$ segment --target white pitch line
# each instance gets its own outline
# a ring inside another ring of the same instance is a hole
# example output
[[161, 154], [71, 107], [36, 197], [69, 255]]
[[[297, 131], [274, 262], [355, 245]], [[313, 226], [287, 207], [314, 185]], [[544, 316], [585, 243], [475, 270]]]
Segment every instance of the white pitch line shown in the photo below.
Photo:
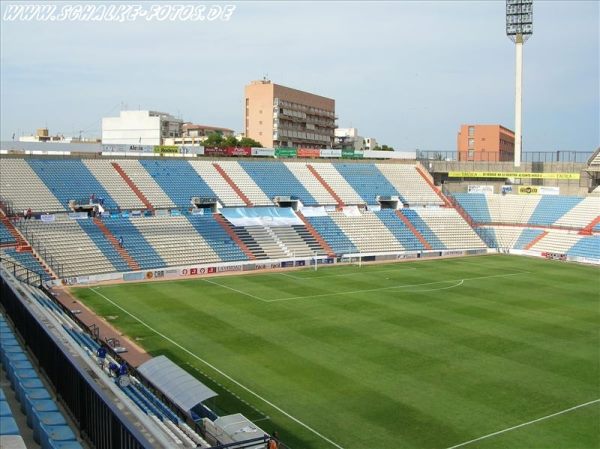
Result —
[[158, 331], [124, 308], [93, 288], [90, 289], [116, 307], [153, 332], [194, 358], [203, 363], [236, 385], [273, 408], [301, 426], [308, 430], [325, 441], [339, 449], [344, 449], [343, 447], [323, 435], [316, 430], [306, 424], [285, 411], [270, 401], [264, 398], [236, 380], [209, 362], [201, 358], [167, 336]]
[[455, 282], [483, 279], [512, 276], [530, 273], [529, 271], [523, 271], [516, 273], [493, 275], [468, 278], [444, 280], [417, 284], [411, 284], [396, 286], [384, 287], [369, 289], [358, 290], [321, 294], [317, 295], [299, 296], [267, 300], [263, 300], [266, 302], [274, 302], [294, 300], [301, 299], [316, 298], [341, 295], [363, 293], [378, 291], [415, 287], [438, 284], [442, 283]]
[[431, 289], [421, 290], [417, 290], [411, 291], [415, 293], [434, 291], [437, 291], [450, 289], [458, 287], [464, 284], [464, 280], [466, 279], [461, 279], [460, 281], [453, 285], [447, 287], [443, 287]]
[[[323, 278], [338, 277], [355, 276], [362, 273], [352, 272], [352, 273], [348, 273], [329, 275], [305, 276], [294, 276], [290, 274], [286, 273], [277, 273], [277, 274], [290, 277], [295, 279], [302, 280], [310, 280], [310, 281], [319, 279]], [[416, 270], [418, 268], [410, 267], [406, 267], [406, 268], [386, 270], [377, 270], [371, 271], [365, 270], [365, 274], [379, 273], [392, 272], [396, 272], [412, 270]]]
[[541, 421], [584, 407], [592, 404], [600, 402], [600, 399], [596, 399], [561, 411], [553, 414], [549, 415], [502, 430], [468, 441], [446, 448], [447, 449], [454, 449], [465, 446], [478, 441], [519, 428]]
[[206, 279], [200, 279], [203, 281], [220, 287], [228, 289], [243, 295], [265, 302], [270, 302], [267, 300], [262, 298], [243, 291], [241, 290], [236, 289], [229, 286], [225, 285]]
[[288, 273], [276, 273], [279, 275], [287, 277], [298, 280], [305, 280], [308, 278], [303, 277], [295, 276]]

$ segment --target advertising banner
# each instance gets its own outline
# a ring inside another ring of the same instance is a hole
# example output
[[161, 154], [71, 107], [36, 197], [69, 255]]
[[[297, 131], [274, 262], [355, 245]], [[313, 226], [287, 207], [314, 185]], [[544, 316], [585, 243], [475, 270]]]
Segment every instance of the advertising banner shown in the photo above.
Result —
[[504, 194], [508, 194], [513, 193], [513, 186], [511, 185], [503, 185], [501, 189], [501, 193]]
[[205, 147], [204, 150], [204, 155], [209, 156], [227, 156], [227, 152], [225, 148], [213, 147]]
[[307, 148], [299, 148], [297, 152], [299, 158], [300, 157], [315, 158], [319, 158], [321, 155], [321, 150], [317, 149]]
[[320, 152], [320, 157], [323, 158], [338, 158], [342, 157], [342, 150], [336, 149], [321, 149]]
[[251, 148], [251, 155], [254, 156], [270, 157], [274, 157], [275, 153], [275, 150], [271, 148]]
[[512, 172], [478, 172], [456, 171], [450, 171], [448, 174], [449, 177], [460, 178], [511, 178], [534, 179], [556, 179], [575, 180], [580, 179], [580, 173], [534, 173]]
[[559, 195], [560, 191], [560, 187], [546, 186], [519, 186], [518, 190], [518, 194], [525, 195]]
[[55, 220], [55, 215], [45, 214], [44, 214], [40, 216], [40, 220], [43, 222], [54, 222]]
[[295, 148], [287, 148], [283, 147], [285, 148], [276, 148], [275, 151], [275, 157], [293, 158], [297, 157], [297, 149]]
[[227, 156], [251, 156], [252, 152], [250, 147], [229, 147], [225, 148]]
[[363, 158], [363, 152], [361, 151], [356, 151], [353, 149], [342, 149], [342, 158], [351, 159], [359, 159]]
[[468, 193], [474, 193], [493, 194], [494, 192], [494, 186], [492, 185], [468, 185]]
[[154, 153], [167, 154], [176, 154], [180, 153], [179, 147], [177, 146], [169, 146], [163, 145], [161, 146], [155, 146], [153, 147], [153, 151]]

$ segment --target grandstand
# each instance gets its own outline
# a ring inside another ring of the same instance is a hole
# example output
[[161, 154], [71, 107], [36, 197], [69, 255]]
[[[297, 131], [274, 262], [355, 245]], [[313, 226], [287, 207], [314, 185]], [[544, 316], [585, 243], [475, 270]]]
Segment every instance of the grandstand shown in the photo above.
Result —
[[[177, 280], [217, 273], [332, 265], [353, 260], [372, 262], [477, 255], [500, 252], [600, 265], [600, 197], [465, 193], [442, 194], [427, 169], [417, 162], [325, 160], [209, 159], [198, 157], [68, 157], [5, 155], [0, 160], [0, 251], [5, 317], [0, 317], [2, 363], [31, 430], [31, 438], [43, 447], [51, 447], [51, 438], [72, 442], [72, 447], [111, 447], [74, 397], [83, 391], [70, 390], [45, 352], [59, 355], [71, 374], [94, 400], [95, 412], [120, 422], [109, 438], [126, 439], [129, 447], [264, 447], [268, 434], [241, 415], [220, 416], [209, 400], [214, 392], [171, 362], [155, 357], [135, 365], [113, 345], [104, 364], [98, 365], [97, 351], [106, 344], [73, 310], [54, 298], [52, 287], [161, 279]], [[159, 363], [162, 369], [174, 370], [198, 396], [186, 402], [176, 388], [155, 375]], [[5, 407], [3, 391], [0, 404], [7, 419], [1, 430], [23, 439], [21, 427], [12, 424], [14, 410]], [[24, 379], [37, 379], [33, 358], [50, 374], [32, 391], [20, 386]], [[225, 427], [242, 421], [246, 434], [241, 438]], [[27, 353], [17, 342], [43, 336]], [[54, 406], [57, 396], [51, 385], [67, 389], [66, 399]], [[110, 366], [126, 364], [136, 372], [117, 375]], [[26, 209], [33, 210], [33, 219], [22, 217]], [[268, 303], [261, 295], [245, 294]], [[37, 403], [47, 405], [48, 409], [36, 409]]]

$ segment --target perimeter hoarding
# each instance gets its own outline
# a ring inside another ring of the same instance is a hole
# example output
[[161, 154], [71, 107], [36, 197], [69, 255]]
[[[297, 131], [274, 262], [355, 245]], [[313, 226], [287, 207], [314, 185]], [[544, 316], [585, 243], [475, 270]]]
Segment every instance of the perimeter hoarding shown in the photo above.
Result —
[[580, 173], [547, 173], [503, 172], [478, 172], [456, 171], [451, 171], [447, 174], [451, 178], [510, 178], [533, 179], [555, 179], [576, 180], [580, 179]]

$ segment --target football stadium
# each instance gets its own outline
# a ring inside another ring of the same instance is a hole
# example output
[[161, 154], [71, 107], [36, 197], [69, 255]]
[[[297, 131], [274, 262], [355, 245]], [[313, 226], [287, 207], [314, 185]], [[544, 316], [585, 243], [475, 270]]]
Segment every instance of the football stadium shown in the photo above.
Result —
[[[2, 203], [2, 362], [38, 439], [59, 422], [60, 438], [76, 441], [78, 434], [102, 447], [263, 447], [274, 430], [283, 447], [324, 448], [452, 448], [482, 437], [475, 448], [546, 447], [592, 448], [598, 445], [598, 323], [598, 265], [600, 261], [600, 196], [548, 194], [521, 194], [503, 178], [465, 179], [478, 173], [455, 173], [428, 169], [419, 161], [348, 159], [318, 158], [306, 159], [285, 149], [286, 158], [241, 156], [215, 158], [203, 155], [88, 156], [4, 154], [0, 160]], [[580, 170], [549, 181], [567, 190], [577, 179], [598, 169], [598, 151]], [[501, 174], [507, 164], [473, 163], [497, 169], [483, 176]], [[479, 193], [485, 185], [497, 184], [501, 193]], [[434, 183], [442, 176], [444, 190]]]
[[[598, 11], [598, 5], [564, 2], [541, 5], [541, 33], [547, 39], [532, 48], [534, 81], [523, 82], [523, 46], [533, 33], [532, 0], [506, 0], [506, 22], [486, 18], [498, 2], [258, 2], [211, 5], [75, 3], [55, 17], [52, 5], [2, 5], [2, 140], [0, 146], [0, 449], [593, 449], [600, 448], [600, 148], [598, 144], [598, 67], [585, 67], [590, 44], [548, 40], [559, 28], [570, 35]], [[481, 36], [492, 23], [504, 27], [515, 51], [514, 82], [504, 78], [502, 49]], [[287, 82], [336, 97], [332, 98], [273, 83], [267, 76], [246, 85], [240, 98], [240, 80], [246, 66], [274, 71]], [[100, 118], [99, 111], [123, 94], [177, 110], [177, 114], [127, 107], [123, 100]], [[529, 110], [527, 149], [522, 146], [522, 85], [527, 84], [538, 103]], [[461, 122], [454, 150], [434, 150], [448, 140], [448, 127]], [[132, 19], [104, 17], [105, 11], [147, 15], [144, 21]], [[514, 130], [504, 127], [513, 98], [504, 87], [514, 88]], [[229, 111], [239, 106], [244, 124], [241, 132], [223, 126], [241, 118]], [[182, 116], [195, 114], [223, 123], [185, 122]], [[204, 23], [184, 23], [187, 15], [207, 13]], [[94, 116], [92, 127], [79, 126], [77, 114]], [[34, 122], [47, 124], [30, 135], [20, 131]], [[353, 121], [372, 134], [360, 135]], [[77, 129], [66, 138], [60, 129]]]

